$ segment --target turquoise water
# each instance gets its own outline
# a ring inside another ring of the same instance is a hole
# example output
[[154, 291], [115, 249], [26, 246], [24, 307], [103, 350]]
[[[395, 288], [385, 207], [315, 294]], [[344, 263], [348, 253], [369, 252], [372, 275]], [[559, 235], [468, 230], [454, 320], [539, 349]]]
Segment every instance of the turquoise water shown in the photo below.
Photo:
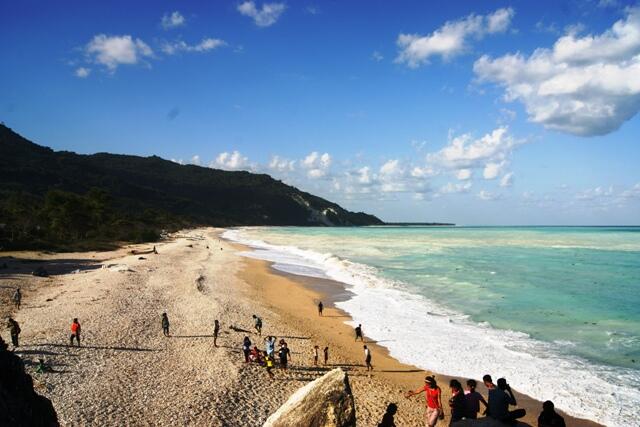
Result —
[[[373, 298], [369, 288], [385, 286], [401, 290], [409, 295], [424, 297], [431, 304], [428, 309], [416, 306], [413, 318], [423, 317], [422, 311], [428, 314], [446, 314], [455, 324], [457, 313], [471, 324], [496, 330], [523, 333], [534, 343], [531, 350], [514, 341], [512, 347], [519, 351], [528, 351], [536, 357], [554, 357], [588, 370], [593, 366], [594, 375], [611, 374], [611, 378], [624, 378], [632, 387], [640, 384], [640, 227], [387, 227], [341, 228], [272, 227], [243, 229], [241, 235], [245, 242], [265, 242], [273, 246], [265, 249], [281, 253], [270, 259], [286, 266], [285, 271], [314, 275], [313, 271], [322, 270], [329, 277], [348, 281], [348, 270], [360, 266], [371, 267], [366, 276], [351, 272], [351, 277], [378, 277], [356, 290], [363, 302], [354, 301], [350, 307], [366, 319], [366, 295], [379, 306], [381, 300]], [[280, 258], [283, 253], [306, 260], [298, 263]], [[544, 351], [532, 349], [540, 343], [548, 344]], [[337, 269], [336, 259], [350, 264]], [[638, 405], [637, 396], [629, 390], [631, 401]], [[609, 418], [609, 424], [618, 424], [620, 420]], [[404, 314], [400, 311], [392, 316], [399, 318]]]

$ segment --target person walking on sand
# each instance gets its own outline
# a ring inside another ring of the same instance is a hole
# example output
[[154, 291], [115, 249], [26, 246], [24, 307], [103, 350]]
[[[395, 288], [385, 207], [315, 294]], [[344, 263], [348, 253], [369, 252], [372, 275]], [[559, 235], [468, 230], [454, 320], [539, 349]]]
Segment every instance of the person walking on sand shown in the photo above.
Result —
[[286, 342], [281, 345], [279, 352], [279, 354], [280, 364], [282, 369], [286, 370], [288, 366], [288, 360], [291, 356], [291, 353], [288, 347]]
[[365, 362], [367, 369], [367, 371], [369, 371], [373, 370], [373, 366], [371, 364], [371, 353], [369, 349], [365, 344], [363, 347], [364, 348]]
[[355, 341], [357, 341], [359, 337], [363, 343], [364, 341], [362, 331], [362, 325], [360, 324], [356, 327], [355, 328]]
[[316, 366], [318, 365], [319, 353], [319, 346], [317, 345], [315, 345], [313, 351], [314, 362], [314, 366]]
[[163, 333], [165, 337], [169, 337], [170, 336], [169, 329], [170, 325], [168, 317], [166, 312], [165, 311], [162, 315], [162, 325]]
[[220, 325], [218, 319], [214, 320], [214, 329], [213, 333], [214, 339], [214, 346], [217, 347], [217, 340], [219, 333], [220, 329]]
[[16, 288], [15, 292], [13, 296], [13, 301], [16, 309], [20, 309], [22, 296], [20, 288]]
[[19, 345], [19, 335], [21, 331], [20, 327], [17, 321], [16, 322], [13, 318], [9, 318], [8, 321], [8, 326], [10, 330], [10, 334], [12, 342], [14, 349], [18, 347]]
[[252, 344], [248, 336], [244, 336], [243, 344], [242, 348], [245, 360], [245, 363], [249, 363], [249, 357], [251, 349], [251, 344]]
[[70, 345], [73, 346], [74, 337], [76, 340], [79, 347], [80, 345], [80, 341], [81, 327], [77, 318], [74, 318], [71, 326]]
[[320, 301], [318, 304], [318, 310], [319, 316], [322, 316], [323, 314], [323, 303]]
[[262, 319], [256, 315], [254, 313], [253, 317], [254, 321], [254, 326], [259, 336], [261, 336], [262, 324]]
[[441, 390], [433, 376], [425, 376], [425, 386], [413, 391], [409, 391], [405, 394], [405, 398], [409, 398], [424, 391], [426, 400], [425, 427], [434, 427], [436, 424], [440, 415], [443, 414], [441, 399]]
[[478, 392], [476, 390], [477, 382], [473, 379], [468, 379], [466, 385], [467, 383], [467, 391], [465, 392], [465, 396], [466, 418], [471, 419], [477, 419], [478, 412], [480, 411], [480, 402], [482, 402], [486, 409], [487, 403], [483, 396]]
[[327, 365], [329, 356], [329, 349], [326, 345], [323, 351], [324, 355], [324, 365]]

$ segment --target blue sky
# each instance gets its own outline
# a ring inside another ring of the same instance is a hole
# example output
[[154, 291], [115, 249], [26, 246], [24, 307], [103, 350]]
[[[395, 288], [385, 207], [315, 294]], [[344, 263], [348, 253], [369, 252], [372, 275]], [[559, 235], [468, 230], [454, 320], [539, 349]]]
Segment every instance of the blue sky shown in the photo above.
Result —
[[389, 221], [447, 221], [464, 224], [640, 224], [640, 118], [640, 5], [614, 0], [531, 2], [524, 1], [450, 2], [439, 8], [423, 1], [222, 2], [163, 1], [57, 2], [25, 0], [0, 4], [0, 120], [33, 141], [60, 150], [156, 155], [176, 161], [232, 170], [241, 169], [265, 173], [351, 209], [367, 211]]

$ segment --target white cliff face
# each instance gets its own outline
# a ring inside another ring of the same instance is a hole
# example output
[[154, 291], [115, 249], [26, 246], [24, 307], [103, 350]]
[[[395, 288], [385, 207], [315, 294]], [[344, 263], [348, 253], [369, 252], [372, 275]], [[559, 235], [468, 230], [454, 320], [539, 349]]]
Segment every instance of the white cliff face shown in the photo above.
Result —
[[267, 420], [263, 427], [295, 427], [299, 426], [320, 427], [352, 427], [356, 425], [356, 418], [354, 401], [346, 372], [341, 369], [337, 368], [299, 389], [273, 414]]

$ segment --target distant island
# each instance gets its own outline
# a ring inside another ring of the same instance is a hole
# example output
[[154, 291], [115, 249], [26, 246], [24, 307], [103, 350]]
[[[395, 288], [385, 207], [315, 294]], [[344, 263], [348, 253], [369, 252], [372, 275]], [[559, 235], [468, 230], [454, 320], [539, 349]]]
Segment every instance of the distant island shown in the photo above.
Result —
[[428, 222], [387, 222], [383, 224], [386, 226], [431, 226], [435, 227], [442, 226], [454, 226], [457, 224], [453, 223], [448, 223]]
[[0, 249], [93, 249], [110, 247], [119, 242], [140, 242], [157, 240], [162, 232], [200, 226], [234, 226], [261, 225], [284, 226], [364, 226], [385, 224], [378, 217], [361, 212], [351, 212], [336, 204], [288, 185], [265, 174], [257, 174], [244, 171], [226, 171], [192, 165], [183, 165], [155, 156], [145, 157], [104, 153], [82, 155], [66, 151], [55, 151], [27, 140], [4, 125], [0, 125]]

